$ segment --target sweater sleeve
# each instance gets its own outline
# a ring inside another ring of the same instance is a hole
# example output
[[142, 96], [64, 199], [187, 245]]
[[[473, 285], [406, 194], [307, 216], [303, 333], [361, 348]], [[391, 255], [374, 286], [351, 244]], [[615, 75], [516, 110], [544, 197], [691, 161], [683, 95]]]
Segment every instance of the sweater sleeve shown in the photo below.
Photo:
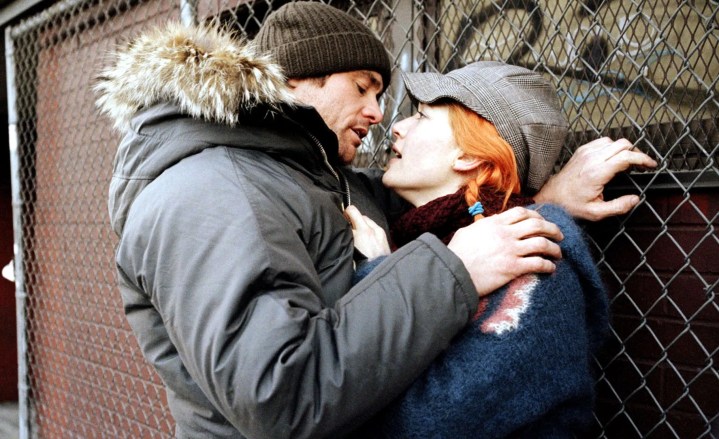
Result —
[[591, 419], [593, 381], [590, 369], [595, 339], [606, 331], [607, 300], [588, 251], [576, 226], [566, 221], [562, 213], [549, 206], [542, 212], [548, 219], [560, 222], [565, 238], [562, 247], [565, 256], [552, 275], [531, 275], [520, 278], [494, 293], [479, 308], [485, 310], [399, 399], [395, 401], [372, 423], [375, 435], [394, 438], [427, 438], [438, 437], [467, 438], [481, 437], [498, 438], [513, 434], [523, 437], [568, 437], [584, 428]]

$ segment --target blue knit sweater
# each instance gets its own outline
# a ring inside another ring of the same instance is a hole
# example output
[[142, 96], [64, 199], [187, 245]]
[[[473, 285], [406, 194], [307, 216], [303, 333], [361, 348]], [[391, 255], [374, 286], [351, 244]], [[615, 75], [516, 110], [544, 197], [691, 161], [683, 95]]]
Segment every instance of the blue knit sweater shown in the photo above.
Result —
[[392, 403], [362, 429], [362, 435], [368, 437], [411, 438], [562, 438], [580, 434], [591, 422], [593, 402], [592, 358], [608, 331], [608, 301], [603, 285], [579, 227], [561, 208], [549, 205], [532, 207], [561, 228], [565, 238], [561, 244], [563, 258], [557, 264], [557, 271], [550, 275], [530, 275], [517, 279], [481, 301], [478, 316], [451, 345], [407, 391]]

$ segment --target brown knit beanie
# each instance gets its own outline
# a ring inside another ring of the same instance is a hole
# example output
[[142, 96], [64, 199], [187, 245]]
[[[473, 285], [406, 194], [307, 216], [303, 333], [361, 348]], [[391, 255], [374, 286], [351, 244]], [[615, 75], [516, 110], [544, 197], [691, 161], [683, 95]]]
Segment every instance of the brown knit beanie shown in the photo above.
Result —
[[274, 59], [283, 69], [288, 78], [303, 78], [324, 76], [328, 74], [358, 70], [370, 70], [379, 73], [383, 80], [383, 92], [389, 84], [391, 76], [391, 63], [387, 52], [381, 41], [363, 23], [337, 8], [322, 3], [305, 1], [288, 3], [272, 13], [263, 24], [254, 41], [259, 50], [271, 53]]

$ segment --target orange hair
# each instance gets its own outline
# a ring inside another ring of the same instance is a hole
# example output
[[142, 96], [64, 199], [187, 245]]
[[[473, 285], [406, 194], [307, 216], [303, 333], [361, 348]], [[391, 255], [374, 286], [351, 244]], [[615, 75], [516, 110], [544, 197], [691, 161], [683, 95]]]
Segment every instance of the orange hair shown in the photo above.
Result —
[[[497, 194], [505, 194], [501, 210], [504, 210], [511, 195], [520, 192], [520, 180], [517, 170], [516, 159], [512, 148], [500, 135], [493, 124], [473, 111], [458, 103], [450, 101], [446, 104], [449, 110], [449, 119], [456, 143], [464, 153], [480, 160], [480, 164], [474, 173], [468, 177], [465, 199], [469, 207], [480, 201], [480, 192], [490, 191]], [[482, 215], [475, 215], [475, 221], [482, 219]]]

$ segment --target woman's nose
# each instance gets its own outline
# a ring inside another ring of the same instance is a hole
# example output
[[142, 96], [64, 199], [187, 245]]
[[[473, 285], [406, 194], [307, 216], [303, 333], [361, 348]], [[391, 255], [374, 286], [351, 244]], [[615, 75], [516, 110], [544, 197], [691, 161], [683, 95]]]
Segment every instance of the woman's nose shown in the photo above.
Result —
[[400, 138], [405, 136], [407, 132], [410, 118], [406, 118], [402, 120], [393, 124], [392, 127], [392, 133], [394, 137]]

